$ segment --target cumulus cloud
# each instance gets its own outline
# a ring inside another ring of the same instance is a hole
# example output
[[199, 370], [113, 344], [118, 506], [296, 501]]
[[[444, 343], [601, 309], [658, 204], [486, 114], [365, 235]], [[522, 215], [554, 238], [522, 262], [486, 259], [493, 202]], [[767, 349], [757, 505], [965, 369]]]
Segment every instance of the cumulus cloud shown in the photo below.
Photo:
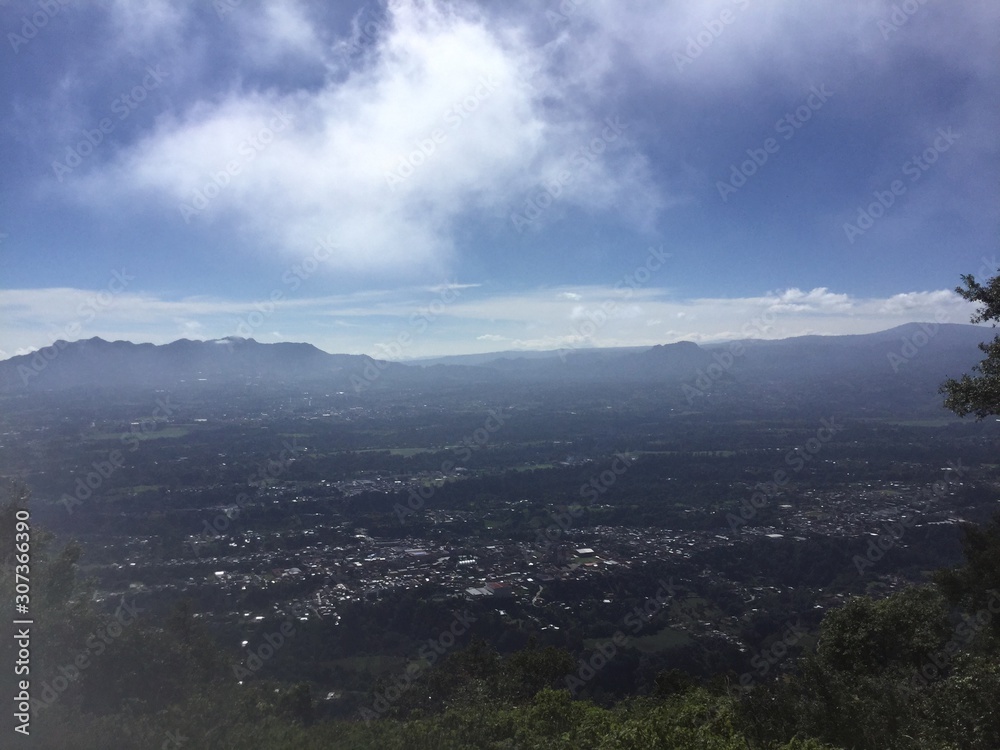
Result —
[[[357, 270], [442, 269], [455, 250], [453, 232], [457, 221], [476, 213], [505, 217], [538, 187], [575, 163], [572, 146], [593, 144], [607, 126], [580, 107], [566, 104], [565, 80], [530, 73], [540, 65], [541, 51], [511, 29], [497, 28], [472, 9], [413, 1], [390, 4], [384, 34], [371, 40], [372, 50], [343, 76], [330, 75], [319, 88], [232, 90], [217, 99], [198, 101], [178, 115], [162, 118], [152, 132], [79, 184], [79, 196], [111, 205], [154, 201], [195, 227], [219, 221], [243, 230], [243, 241], [259, 238], [264, 245], [297, 254], [324, 237], [336, 246], [335, 266]], [[560, 202], [599, 210], [617, 206], [623, 195], [639, 196], [637, 215], [655, 211], [661, 200], [646, 173], [644, 157], [629, 146], [627, 134], [616, 132], [612, 142], [601, 143], [601, 159], [589, 154], [560, 192]], [[306, 15], [292, 7], [269, 5], [263, 17], [241, 16], [265, 61], [291, 52], [335, 57], [335, 50], [320, 44]]]
[[775, 312], [813, 312], [818, 313], [832, 311], [846, 312], [852, 309], [854, 303], [848, 295], [832, 293], [824, 287], [820, 287], [807, 292], [795, 288], [773, 295], [774, 302], [770, 306]]

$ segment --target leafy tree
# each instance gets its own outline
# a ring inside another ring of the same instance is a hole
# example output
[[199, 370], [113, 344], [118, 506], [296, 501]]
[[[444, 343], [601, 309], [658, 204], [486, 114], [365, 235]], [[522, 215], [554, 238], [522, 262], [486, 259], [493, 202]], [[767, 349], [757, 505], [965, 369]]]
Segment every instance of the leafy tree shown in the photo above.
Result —
[[879, 602], [867, 597], [856, 597], [841, 608], [830, 612], [822, 623], [817, 655], [822, 666], [835, 671], [857, 674], [877, 675], [893, 667], [918, 668], [929, 653], [938, 649], [947, 641], [951, 629], [944, 599], [933, 587], [907, 588]]
[[934, 579], [951, 604], [960, 606], [973, 616], [984, 613], [995, 634], [1000, 638], [1000, 618], [994, 614], [1000, 604], [1000, 514], [984, 527], [966, 526], [962, 543], [966, 564], [962, 567], [938, 571]]
[[[1000, 413], [1000, 335], [988, 343], [982, 343], [978, 346], [986, 355], [985, 359], [973, 368], [974, 376], [965, 373], [960, 379], [948, 379], [942, 384], [940, 392], [946, 394], [945, 406], [961, 416], [972, 413], [979, 419]], [[982, 305], [970, 320], [973, 324], [992, 320], [994, 328], [1000, 319], [1000, 275], [991, 278], [983, 286], [971, 274], [960, 276], [965, 286], [956, 287], [955, 291], [965, 299]]]

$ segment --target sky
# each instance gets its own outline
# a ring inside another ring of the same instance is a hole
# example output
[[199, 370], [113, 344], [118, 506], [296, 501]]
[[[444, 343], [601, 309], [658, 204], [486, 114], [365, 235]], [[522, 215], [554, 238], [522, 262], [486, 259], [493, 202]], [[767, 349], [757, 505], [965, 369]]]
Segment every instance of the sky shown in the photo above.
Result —
[[90, 336], [153, 343], [243, 335], [262, 342], [307, 341], [325, 350], [395, 359], [504, 350], [643, 345], [872, 332], [916, 321], [966, 323], [974, 309], [953, 292], [963, 274], [996, 274], [1000, 175], [1000, 4], [992, 0], [704, 0], [373, 1], [0, 0], [0, 359]]

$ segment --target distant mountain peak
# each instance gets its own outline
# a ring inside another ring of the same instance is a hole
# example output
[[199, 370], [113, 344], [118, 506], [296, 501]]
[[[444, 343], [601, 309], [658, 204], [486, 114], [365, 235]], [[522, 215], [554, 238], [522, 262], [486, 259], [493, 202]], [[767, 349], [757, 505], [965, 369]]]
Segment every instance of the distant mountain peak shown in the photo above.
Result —
[[650, 351], [674, 351], [678, 352], [683, 351], [691, 352], [702, 349], [697, 343], [690, 341], [684, 340], [675, 343], [667, 344], [654, 345]]
[[[308, 343], [260, 343], [251, 338], [230, 336], [219, 339], [197, 340], [182, 338], [164, 345], [136, 344], [126, 341], [109, 342], [97, 337], [70, 342], [61, 341], [46, 349], [56, 351], [56, 356], [45, 357], [37, 352], [13, 357], [0, 363], [0, 391], [17, 391], [23, 389], [59, 390], [80, 387], [171, 387], [180, 383], [205, 382], [209, 384], [323, 382], [345, 391], [359, 380], [365, 383], [373, 381], [372, 358], [360, 355], [329, 354]], [[375, 371], [380, 377], [406, 367], [393, 363], [380, 363]]]

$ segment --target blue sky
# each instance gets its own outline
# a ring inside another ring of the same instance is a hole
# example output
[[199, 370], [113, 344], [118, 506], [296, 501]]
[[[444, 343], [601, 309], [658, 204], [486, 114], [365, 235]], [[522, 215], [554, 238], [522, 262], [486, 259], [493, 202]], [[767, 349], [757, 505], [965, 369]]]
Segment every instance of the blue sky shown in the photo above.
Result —
[[494, 350], [626, 345], [874, 331], [912, 321], [967, 322], [971, 308], [951, 292], [962, 273], [994, 274], [997, 265], [1000, 6], [993, 2], [711, 0], [700, 2], [574, 0], [506, 3], [388, 2], [79, 2], [0, 0], [0, 358], [88, 336], [151, 342], [243, 335], [262, 341], [309, 341], [326, 350], [401, 358]]

